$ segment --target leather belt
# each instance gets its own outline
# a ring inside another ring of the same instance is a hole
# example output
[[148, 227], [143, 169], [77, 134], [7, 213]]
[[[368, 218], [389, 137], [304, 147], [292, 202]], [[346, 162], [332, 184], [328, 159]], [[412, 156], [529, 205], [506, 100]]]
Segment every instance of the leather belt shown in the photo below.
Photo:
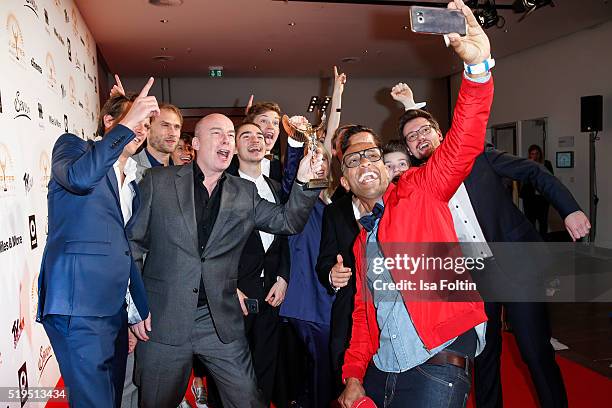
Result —
[[460, 368], [467, 372], [471, 372], [472, 363], [470, 359], [452, 352], [443, 350], [438, 353], [426, 361], [425, 364], [445, 365], [448, 364], [459, 367]]

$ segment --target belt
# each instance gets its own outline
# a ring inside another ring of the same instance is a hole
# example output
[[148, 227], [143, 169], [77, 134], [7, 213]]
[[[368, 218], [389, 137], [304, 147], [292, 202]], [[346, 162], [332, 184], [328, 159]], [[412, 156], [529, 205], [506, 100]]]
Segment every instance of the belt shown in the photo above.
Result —
[[459, 355], [455, 353], [443, 350], [438, 353], [426, 361], [425, 364], [445, 365], [448, 364], [459, 367], [460, 368], [467, 372], [471, 372], [472, 362], [468, 357]]

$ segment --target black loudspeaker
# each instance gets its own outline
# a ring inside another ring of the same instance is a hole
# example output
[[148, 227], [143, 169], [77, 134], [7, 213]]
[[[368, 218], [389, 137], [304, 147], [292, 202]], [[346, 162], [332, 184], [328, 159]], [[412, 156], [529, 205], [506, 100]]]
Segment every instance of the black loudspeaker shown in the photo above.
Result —
[[593, 95], [591, 96], [587, 96], [581, 97], [581, 132], [598, 132], [602, 131], [603, 105], [603, 95]]

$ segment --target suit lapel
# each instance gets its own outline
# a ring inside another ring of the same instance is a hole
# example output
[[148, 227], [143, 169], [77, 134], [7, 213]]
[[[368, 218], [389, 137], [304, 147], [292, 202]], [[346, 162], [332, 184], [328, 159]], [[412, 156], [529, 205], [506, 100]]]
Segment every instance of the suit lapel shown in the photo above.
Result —
[[114, 167], [111, 167], [109, 171], [107, 172], [106, 177], [109, 184], [112, 192], [116, 201], [116, 203], [121, 213], [121, 207], [119, 195], [118, 183]]
[[132, 186], [134, 192], [134, 196], [132, 202], [132, 215], [128, 221], [127, 226], [126, 224], [126, 229], [130, 228], [135, 219], [135, 215], [137, 214], [140, 203], [139, 191], [138, 186], [135, 181], [133, 181], [129, 184]]
[[355, 235], [359, 233], [359, 226], [357, 220], [355, 219], [352, 201], [352, 196], [350, 195], [343, 199], [341, 211], [342, 214], [345, 218], [346, 222], [349, 227], [352, 234]]
[[226, 177], [222, 187], [219, 211], [206, 246], [204, 252], [203, 256], [206, 257], [212, 244], [217, 241], [219, 235], [223, 229], [231, 213], [232, 202], [234, 201], [237, 194], [237, 190], [236, 185], [232, 182], [231, 177]]
[[180, 209], [187, 227], [190, 233], [197, 242], [197, 228], [196, 230], [197, 223], [195, 213], [193, 168], [190, 164], [186, 166], [181, 166], [180, 170], [177, 172], [175, 180], [175, 185]]

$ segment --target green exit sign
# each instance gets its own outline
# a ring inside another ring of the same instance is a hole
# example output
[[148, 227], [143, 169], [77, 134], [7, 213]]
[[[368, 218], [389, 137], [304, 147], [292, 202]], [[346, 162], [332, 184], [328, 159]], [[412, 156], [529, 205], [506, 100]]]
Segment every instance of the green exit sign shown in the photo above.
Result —
[[219, 78], [223, 77], [223, 67], [209, 67], [209, 77], [214, 78]]

